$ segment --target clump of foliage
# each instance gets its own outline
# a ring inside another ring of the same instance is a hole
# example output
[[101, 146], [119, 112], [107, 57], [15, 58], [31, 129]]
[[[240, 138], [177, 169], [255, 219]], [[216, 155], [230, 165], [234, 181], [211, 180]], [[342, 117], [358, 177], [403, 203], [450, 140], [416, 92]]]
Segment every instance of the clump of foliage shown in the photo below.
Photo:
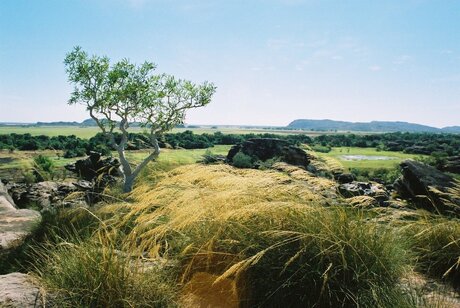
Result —
[[331, 151], [331, 147], [329, 146], [325, 146], [317, 144], [318, 145], [313, 145], [311, 148], [313, 151], [323, 153], [329, 153]]
[[451, 282], [455, 287], [460, 287], [460, 220], [428, 216], [410, 224], [402, 229], [411, 246], [411, 250], [415, 252], [418, 259], [417, 266], [421, 272], [425, 272], [436, 278], [444, 279]]
[[256, 167], [261, 170], [266, 170], [272, 168], [273, 165], [281, 161], [279, 157], [275, 157], [275, 158], [268, 159], [264, 161], [260, 161], [260, 160], [255, 163]]
[[53, 180], [55, 175], [55, 165], [52, 159], [46, 156], [40, 154], [33, 159], [33, 173], [37, 182], [44, 181]]
[[401, 172], [397, 166], [393, 168], [385, 168], [367, 169], [351, 168], [350, 171], [356, 178], [359, 181], [376, 181], [385, 184], [392, 184], [401, 176]]
[[144, 264], [140, 257], [133, 256], [118, 250], [111, 236], [102, 228], [91, 237], [83, 238], [76, 234], [67, 234], [66, 238], [57, 238], [56, 236], [50, 241], [35, 248], [32, 254], [35, 258], [34, 271], [46, 288], [54, 294], [53, 303], [61, 307], [175, 307], [176, 292], [172, 273], [164, 271], [159, 267], [150, 267]]
[[208, 148], [202, 157], [199, 161], [200, 163], [207, 164], [213, 164], [221, 162], [225, 162], [226, 158], [225, 156], [215, 154], [210, 150]]
[[233, 157], [232, 164], [232, 165], [238, 168], [252, 168], [253, 166], [252, 157], [241, 152], [239, 152]]
[[74, 149], [69, 149], [65, 151], [63, 157], [66, 158], [72, 158], [85, 156], [86, 152], [85, 149], [81, 148], [78, 148]]

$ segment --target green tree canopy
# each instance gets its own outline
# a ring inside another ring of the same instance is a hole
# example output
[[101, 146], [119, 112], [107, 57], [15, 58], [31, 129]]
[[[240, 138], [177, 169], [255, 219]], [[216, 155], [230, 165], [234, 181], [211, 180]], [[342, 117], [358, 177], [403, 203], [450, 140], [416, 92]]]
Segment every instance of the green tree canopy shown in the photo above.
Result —
[[[111, 65], [109, 58], [102, 56], [90, 56], [79, 47], [75, 47], [73, 51], [67, 54], [64, 62], [70, 83], [74, 85], [74, 89], [69, 100], [69, 104], [83, 104], [102, 131], [109, 139], [112, 145], [117, 152], [122, 166], [121, 171], [124, 176], [124, 191], [131, 191], [136, 175], [151, 161], [157, 158], [160, 152], [157, 139], [163, 134], [179, 124], [183, 124], [187, 110], [204, 106], [210, 103], [216, 88], [212, 83], [205, 82], [198, 85], [186, 80], [178, 79], [173, 76], [162, 74], [155, 74], [156, 65], [150, 62], [145, 62], [139, 65], [131, 63], [128, 59], [124, 59]], [[147, 131], [153, 150], [140, 164], [134, 167], [127, 161], [124, 151], [127, 143], [129, 126], [134, 122], [138, 123]], [[114, 134], [116, 131], [121, 132], [121, 140], [116, 140]]]

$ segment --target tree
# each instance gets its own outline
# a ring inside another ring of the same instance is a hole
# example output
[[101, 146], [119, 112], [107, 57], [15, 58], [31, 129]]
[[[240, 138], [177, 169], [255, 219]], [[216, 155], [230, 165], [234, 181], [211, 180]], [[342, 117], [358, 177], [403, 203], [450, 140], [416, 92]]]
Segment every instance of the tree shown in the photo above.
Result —
[[[160, 155], [160, 148], [158, 142], [159, 137], [179, 124], [183, 124], [187, 110], [204, 106], [210, 102], [216, 88], [212, 83], [205, 82], [199, 85], [164, 74], [153, 74], [156, 68], [155, 64], [148, 62], [138, 65], [132, 63], [128, 60], [124, 59], [111, 65], [108, 57], [90, 56], [79, 47], [75, 47], [72, 52], [67, 54], [64, 62], [70, 83], [75, 86], [68, 104], [83, 104], [118, 154], [121, 164], [120, 168], [124, 178], [123, 183], [123, 188], [125, 192], [131, 191], [136, 177], [149, 162], [154, 160]], [[127, 159], [125, 153], [125, 148], [127, 144], [129, 128], [134, 122], [144, 128], [148, 137], [153, 150], [138, 166], [132, 166]], [[116, 132], [121, 133], [121, 138], [116, 138]]]

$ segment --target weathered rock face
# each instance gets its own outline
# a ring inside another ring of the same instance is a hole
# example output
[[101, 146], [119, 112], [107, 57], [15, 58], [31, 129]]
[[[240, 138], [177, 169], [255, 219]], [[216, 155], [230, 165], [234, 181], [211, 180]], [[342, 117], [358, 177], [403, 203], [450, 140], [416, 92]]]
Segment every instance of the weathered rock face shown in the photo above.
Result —
[[8, 192], [11, 194], [12, 198], [19, 208], [23, 208], [32, 205], [40, 209], [41, 212], [52, 211], [58, 207], [86, 206], [86, 202], [84, 197], [80, 198], [73, 198], [65, 199], [72, 193], [83, 190], [76, 184], [80, 183], [56, 182], [47, 181], [29, 185], [27, 184], [22, 184], [12, 183], [7, 185]]
[[30, 308], [34, 307], [44, 307], [44, 295], [37, 284], [29, 275], [21, 273], [12, 273], [5, 275], [0, 275], [0, 307]]
[[370, 182], [356, 182], [354, 181], [349, 183], [345, 183], [338, 186], [338, 191], [342, 196], [346, 198], [350, 198], [358, 196], [366, 196], [373, 197], [377, 202], [381, 204], [389, 199], [389, 194], [384, 185], [378, 183]]
[[452, 192], [458, 185], [453, 178], [443, 173], [435, 168], [419, 162], [407, 160], [400, 164], [402, 171], [402, 176], [395, 182], [394, 186], [400, 196], [405, 199], [409, 199], [415, 207], [422, 208], [435, 213], [460, 216], [460, 195]]
[[282, 161], [287, 163], [305, 168], [309, 165], [309, 158], [305, 151], [295, 146], [290, 145], [287, 141], [274, 138], [253, 138], [236, 145], [231, 148], [227, 156], [227, 161], [232, 162], [234, 156], [239, 152], [241, 152], [251, 157], [255, 160], [265, 161], [274, 158], [278, 158]]
[[41, 216], [37, 211], [26, 209], [16, 209], [13, 200], [10, 198], [4, 185], [0, 181], [0, 262], [4, 262], [1, 260], [17, 248], [22, 245], [25, 240], [35, 231], [41, 222]]

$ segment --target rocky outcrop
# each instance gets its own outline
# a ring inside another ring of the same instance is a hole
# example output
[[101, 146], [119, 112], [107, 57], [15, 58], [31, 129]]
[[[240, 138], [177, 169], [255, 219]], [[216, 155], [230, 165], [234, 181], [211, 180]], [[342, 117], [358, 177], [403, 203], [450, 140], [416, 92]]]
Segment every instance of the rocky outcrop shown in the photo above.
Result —
[[93, 181], [101, 175], [114, 176], [119, 176], [119, 173], [118, 169], [120, 165], [119, 161], [117, 159], [110, 157], [103, 158], [101, 154], [96, 152], [90, 152], [90, 154], [87, 158], [79, 160], [72, 164], [66, 165], [65, 168], [70, 171], [75, 173], [81, 178], [88, 181]]
[[239, 151], [251, 157], [255, 161], [264, 161], [275, 158], [292, 165], [299, 166], [305, 168], [308, 166], [310, 160], [306, 152], [298, 147], [289, 144], [287, 141], [274, 138], [253, 138], [236, 145], [231, 148], [227, 156], [227, 160], [231, 163], [234, 157]]
[[370, 182], [356, 182], [354, 181], [349, 183], [345, 183], [338, 186], [338, 192], [345, 198], [350, 198], [360, 196], [365, 196], [372, 197], [380, 204], [381, 204], [389, 199], [389, 194], [384, 185], [378, 183]]
[[355, 176], [353, 174], [347, 173], [340, 173], [334, 175], [334, 179], [340, 184], [350, 183], [356, 180]]
[[395, 189], [402, 198], [410, 200], [413, 206], [417, 208], [421, 208], [436, 213], [441, 214], [454, 215], [460, 217], [460, 190], [459, 183], [450, 176], [443, 173], [435, 168], [416, 161], [408, 160], [400, 163], [402, 175], [394, 184]]
[[28, 209], [18, 209], [16, 208], [12, 199], [8, 194], [4, 185], [0, 181], [0, 261], [14, 251], [23, 244], [23, 243], [28, 237], [32, 235], [39, 225], [41, 221], [41, 215], [36, 211]]
[[[86, 184], [83, 180], [76, 183], [64, 182], [58, 182], [46, 181], [33, 184], [23, 184], [11, 183], [7, 184], [7, 188], [15, 203], [21, 208], [33, 206], [43, 212], [51, 212], [60, 207], [70, 207], [87, 206], [86, 199], [83, 195], [78, 198], [68, 198], [70, 194], [80, 191], [86, 191], [82, 187]], [[83, 184], [79, 185], [81, 181]]]
[[37, 283], [27, 274], [19, 273], [11, 273], [6, 275], [0, 275], [0, 307], [30, 308], [37, 307], [45, 307], [44, 295]]
[[90, 155], [86, 159], [77, 160], [74, 164], [70, 164], [65, 166], [66, 169], [77, 174], [84, 182], [79, 181], [76, 185], [86, 192], [87, 201], [91, 204], [100, 201], [100, 194], [107, 186], [116, 182], [117, 181], [116, 177], [121, 175], [119, 171], [120, 164], [117, 159], [110, 157], [103, 158], [100, 153], [94, 152], [90, 152]]

